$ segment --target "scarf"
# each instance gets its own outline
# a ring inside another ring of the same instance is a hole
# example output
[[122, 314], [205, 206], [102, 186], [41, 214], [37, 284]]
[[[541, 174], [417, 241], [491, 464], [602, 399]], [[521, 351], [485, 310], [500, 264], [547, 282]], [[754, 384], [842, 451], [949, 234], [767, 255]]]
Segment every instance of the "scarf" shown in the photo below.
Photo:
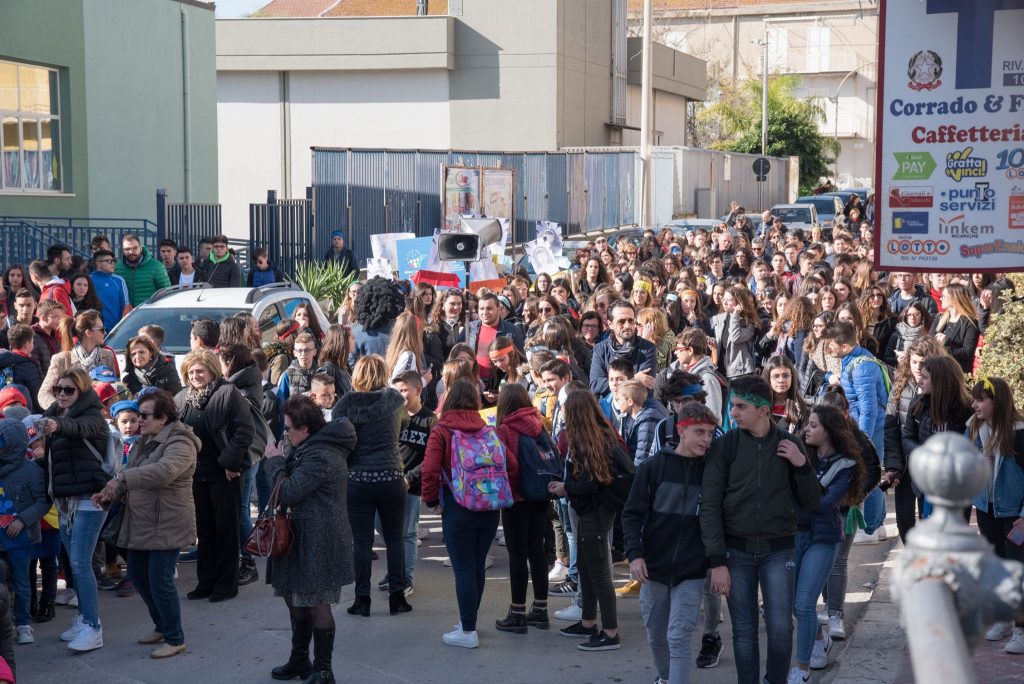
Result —
[[910, 326], [903, 322], [898, 322], [896, 327], [903, 340], [903, 344], [902, 349], [904, 350], [908, 348], [919, 338], [925, 333], [924, 326], [922, 325], [914, 327]]
[[190, 386], [185, 391], [185, 401], [186, 405], [196, 409], [203, 409], [209, 400], [215, 388], [215, 383], [210, 383], [200, 390]]
[[87, 354], [81, 344], [76, 344], [71, 351], [71, 353], [74, 365], [81, 368], [89, 373], [95, 368], [100, 365], [100, 355], [101, 347], [97, 346]]
[[612, 359], [620, 359], [625, 358], [631, 360], [636, 348], [635, 343], [635, 337], [621, 343], [617, 344], [614, 336], [609, 336], [608, 341]]

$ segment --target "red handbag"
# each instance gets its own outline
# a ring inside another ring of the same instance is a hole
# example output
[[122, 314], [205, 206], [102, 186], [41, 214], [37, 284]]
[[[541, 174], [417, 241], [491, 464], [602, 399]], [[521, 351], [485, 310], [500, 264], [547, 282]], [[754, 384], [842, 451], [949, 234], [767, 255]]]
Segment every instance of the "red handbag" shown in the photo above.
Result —
[[259, 515], [245, 544], [245, 550], [254, 556], [279, 558], [288, 554], [293, 546], [293, 533], [291, 525], [291, 513], [282, 509], [279, 503], [279, 493], [283, 478], [275, 486], [267, 506]]

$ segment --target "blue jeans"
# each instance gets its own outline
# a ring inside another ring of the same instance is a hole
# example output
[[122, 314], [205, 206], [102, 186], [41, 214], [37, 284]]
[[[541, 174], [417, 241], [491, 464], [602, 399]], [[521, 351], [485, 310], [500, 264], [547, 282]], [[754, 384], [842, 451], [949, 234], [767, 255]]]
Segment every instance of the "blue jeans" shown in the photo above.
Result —
[[127, 567], [128, 575], [139, 594], [146, 604], [156, 632], [162, 633], [167, 644], [174, 645], [184, 644], [184, 636], [181, 622], [180, 603], [174, 579], [179, 549], [172, 550], [128, 550]]
[[494, 539], [500, 519], [500, 511], [488, 511], [482, 512], [470, 511], [457, 504], [449, 491], [445, 489], [443, 493], [442, 526], [444, 540], [454, 573], [456, 594], [462, 630], [466, 632], [476, 631], [477, 617], [485, 586], [485, 562], [488, 551]]
[[30, 605], [31, 601], [31, 586], [29, 578], [29, 568], [31, 553], [31, 547], [24, 547], [16, 550], [10, 550], [6, 552], [10, 568], [12, 583], [14, 591], [13, 614], [15, 626], [31, 625]]
[[404, 575], [405, 587], [412, 586], [415, 565], [418, 558], [418, 528], [420, 516], [420, 506], [421, 496], [407, 493], [403, 538], [405, 549], [405, 570]]
[[568, 577], [578, 584], [577, 553], [577, 549], [575, 533], [570, 518], [568, 500], [564, 497], [555, 500], [557, 516], [567, 539], [569, 562]]
[[101, 627], [98, 612], [98, 594], [96, 578], [92, 568], [92, 559], [100, 532], [107, 515], [107, 511], [77, 510], [74, 515], [73, 528], [69, 528], [67, 519], [61, 515], [60, 524], [61, 538], [68, 555], [76, 593], [79, 603], [79, 611], [85, 623], [95, 628]]
[[269, 480], [269, 476], [264, 472], [263, 461], [259, 461], [261, 462], [252, 468], [257, 472], [255, 478], [255, 485], [257, 492], [257, 507], [260, 513], [264, 511], [269, 502], [272, 492], [274, 483]]
[[817, 600], [830, 576], [838, 549], [839, 543], [814, 543], [809, 532], [802, 531], [797, 533], [795, 554], [796, 574], [796, 585], [794, 603], [794, 610], [797, 622], [796, 661], [805, 665], [809, 663], [814, 643], [820, 628], [817, 618], [816, 609]]
[[250, 509], [250, 500], [252, 491], [256, 477], [257, 466], [253, 465], [244, 471], [242, 487], [240, 513], [240, 554], [242, 558], [252, 560], [252, 556], [245, 551], [244, 547], [252, 530], [253, 526]]
[[750, 553], [734, 548], [728, 548], [727, 566], [731, 577], [731, 589], [727, 600], [733, 625], [733, 644], [738, 684], [761, 684], [758, 633], [758, 587], [763, 597], [767, 639], [767, 659], [764, 680], [771, 684], [784, 684], [787, 679], [792, 648], [793, 625], [792, 621], [795, 572], [792, 548], [763, 553]]

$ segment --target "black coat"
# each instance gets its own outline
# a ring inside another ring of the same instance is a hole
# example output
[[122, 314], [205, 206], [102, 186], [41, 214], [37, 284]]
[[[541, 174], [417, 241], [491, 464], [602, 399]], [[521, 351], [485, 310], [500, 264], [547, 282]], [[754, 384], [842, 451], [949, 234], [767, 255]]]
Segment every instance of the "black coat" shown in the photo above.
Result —
[[[195, 480], [209, 480], [223, 478], [225, 470], [239, 472], [248, 467], [248, 449], [254, 438], [254, 428], [245, 398], [231, 383], [220, 380], [203, 409], [203, 422], [196, 433], [204, 443], [198, 457]], [[180, 416], [185, 420], [185, 395], [188, 389], [184, 389], [175, 396], [175, 403]], [[215, 458], [209, 458], [215, 453]]]
[[233, 256], [229, 256], [226, 260], [219, 263], [215, 263], [209, 260], [203, 262], [202, 268], [206, 276], [206, 280], [212, 287], [217, 288], [239, 287], [242, 285], [240, 268]]
[[226, 379], [230, 384], [234, 385], [245, 398], [256, 408], [261, 410], [264, 397], [263, 381], [258, 366], [252, 364], [236, 372]]
[[0, 352], [0, 375], [10, 367], [13, 383], [24, 387], [28, 390], [33, 407], [38, 408], [38, 395], [42, 382], [42, 376], [36, 363], [31, 357], [9, 352]]
[[932, 335], [942, 331], [946, 336], [944, 346], [947, 351], [958, 363], [965, 374], [971, 374], [980, 333], [978, 326], [975, 322], [966, 317], [962, 316], [955, 322], [950, 321], [946, 322], [947, 317], [943, 315], [934, 322], [932, 328]]
[[[920, 395], [916, 401], [920, 403], [919, 410], [915, 413], [913, 409], [915, 404], [911, 403], [911, 410], [908, 415], [906, 423], [902, 427], [901, 441], [905, 460], [908, 468], [910, 458], [913, 451], [930, 437], [937, 432], [930, 413], [930, 395]], [[961, 407], [956, 411], [945, 427], [945, 431], [964, 435], [967, 421], [972, 415], [971, 407]]]
[[356, 427], [357, 443], [350, 459], [350, 471], [381, 471], [394, 470], [401, 472], [403, 467], [398, 450], [399, 428], [404, 401], [397, 391], [389, 387], [381, 390], [370, 392], [353, 391], [343, 396], [334, 411], [334, 416], [347, 418]]
[[898, 361], [893, 353], [891, 357], [886, 356], [889, 351], [889, 347], [890, 339], [896, 331], [897, 318], [890, 316], [882, 321], [871, 326], [870, 331], [872, 335], [877, 342], [877, 347], [880, 353], [875, 355], [882, 361], [894, 367], [897, 365]]
[[903, 428], [908, 422], [910, 407], [917, 395], [917, 386], [912, 380], [906, 384], [899, 396], [891, 394], [886, 410], [884, 422], [884, 461], [885, 469], [900, 472], [906, 472], [908, 463], [903, 448], [902, 434]]
[[[176, 265], [167, 271], [168, 277], [172, 285], [180, 285], [181, 267]], [[199, 264], [194, 264], [194, 274], [193, 283], [207, 282], [207, 276], [204, 270]]]
[[126, 357], [126, 365], [124, 381], [130, 392], [134, 395], [144, 388], [150, 386], [165, 390], [174, 395], [181, 391], [182, 387], [180, 378], [173, 364], [165, 359], [162, 355], [158, 355], [152, 364], [147, 368], [137, 368], [132, 365], [130, 357]]
[[55, 402], [43, 415], [56, 421], [57, 429], [47, 440], [47, 461], [52, 482], [52, 493], [54, 497], [74, 497], [89, 496], [102, 490], [110, 478], [103, 468], [104, 463], [86, 446], [85, 439], [89, 442], [100, 456], [105, 456], [109, 434], [109, 428], [101, 412], [102, 405], [96, 393], [91, 389], [80, 396], [75, 403], [63, 414]]

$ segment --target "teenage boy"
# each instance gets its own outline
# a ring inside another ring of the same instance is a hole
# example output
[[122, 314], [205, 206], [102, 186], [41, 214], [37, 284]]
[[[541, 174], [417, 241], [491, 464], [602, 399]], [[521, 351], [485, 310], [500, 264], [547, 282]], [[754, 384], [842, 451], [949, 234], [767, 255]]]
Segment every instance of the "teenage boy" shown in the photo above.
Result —
[[332, 376], [323, 372], [318, 372], [311, 377], [309, 396], [322, 411], [326, 422], [330, 422], [333, 418], [333, 412], [338, 403], [338, 398], [336, 394], [335, 382]]
[[938, 308], [935, 301], [930, 295], [927, 289], [918, 283], [915, 274], [907, 272], [894, 272], [891, 277], [891, 283], [895, 288], [889, 299], [889, 309], [898, 317], [911, 303], [920, 302], [926, 308], [933, 321], [938, 314]]
[[36, 302], [34, 296], [30, 290], [22, 288], [16, 292], [13, 304], [13, 310], [9, 311], [0, 327], [4, 328], [0, 332], [0, 348], [9, 349], [10, 347], [8, 335], [10, 330], [19, 323], [31, 327], [36, 321], [34, 314], [36, 310]]
[[7, 376], [11, 383], [22, 386], [28, 391], [34, 410], [41, 411], [38, 402], [38, 395], [42, 382], [42, 376], [37, 365], [32, 358], [35, 334], [31, 327], [19, 323], [11, 328], [8, 332], [8, 341], [10, 345], [10, 351], [0, 351], [0, 377]]
[[[408, 491], [403, 536], [405, 548], [405, 595], [409, 596], [413, 590], [413, 576], [418, 554], [418, 535], [421, 495], [421, 469], [428, 437], [437, 419], [436, 414], [422, 404], [423, 379], [417, 371], [407, 371], [394, 379], [391, 384], [403, 396], [405, 413], [402, 417], [398, 444]], [[389, 589], [386, 576], [377, 588], [384, 590]]]
[[795, 535], [797, 530], [796, 507], [814, 511], [821, 497], [821, 488], [799, 438], [776, 427], [771, 416], [772, 391], [766, 379], [751, 376], [734, 379], [730, 393], [730, 415], [736, 426], [711, 446], [705, 466], [700, 514], [703, 541], [710, 564], [712, 589], [727, 597], [733, 628], [733, 644], [738, 683], [761, 684], [758, 637], [758, 588], [764, 598], [764, 613], [768, 647], [764, 681], [773, 684], [786, 683], [792, 649]]
[[566, 362], [556, 358], [544, 364], [541, 368], [541, 376], [544, 386], [551, 395], [556, 398], [551, 418], [551, 436], [557, 442], [565, 427], [562, 409], [565, 399], [563, 389], [572, 379], [572, 372], [570, 367]]
[[705, 455], [711, 445], [717, 426], [716, 418], [708, 408], [696, 402], [689, 402], [678, 412], [676, 427], [679, 439], [675, 448], [665, 447], [656, 455], [640, 464], [622, 514], [622, 524], [631, 577], [641, 584], [640, 604], [659, 682], [678, 684], [689, 681], [692, 635], [697, 621], [708, 565], [701, 533], [699, 516]]
[[301, 333], [296, 337], [293, 349], [294, 359], [282, 374], [276, 393], [281, 407], [291, 395], [305, 394], [310, 391], [313, 377], [316, 373], [315, 361], [317, 352], [314, 340], [310, 333]]
[[648, 391], [640, 380], [628, 380], [619, 387], [616, 393], [617, 408], [624, 416], [620, 433], [626, 443], [628, 453], [632, 456], [634, 464], [638, 466], [648, 458], [655, 438], [658, 423], [669, 415], [667, 411], [658, 401], [648, 401]]
[[90, 275], [98, 297], [102, 304], [101, 314], [106, 330], [112, 330], [132, 308], [128, 287], [125, 279], [115, 273], [116, 261], [114, 253], [108, 250], [99, 250], [94, 254], [92, 262], [95, 269]]

